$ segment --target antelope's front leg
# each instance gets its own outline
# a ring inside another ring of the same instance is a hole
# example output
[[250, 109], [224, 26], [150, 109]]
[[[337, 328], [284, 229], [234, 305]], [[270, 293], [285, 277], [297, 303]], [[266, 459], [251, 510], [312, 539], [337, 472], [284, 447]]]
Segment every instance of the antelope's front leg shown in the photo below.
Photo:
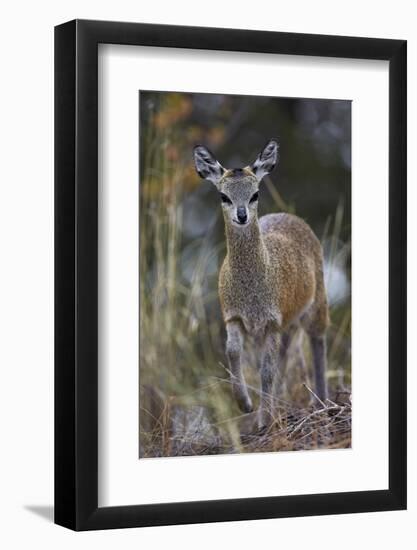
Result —
[[261, 429], [269, 427], [273, 421], [273, 385], [278, 366], [278, 362], [280, 337], [276, 331], [267, 333], [263, 344], [260, 369], [261, 387], [261, 393], [260, 406], [258, 416], [258, 427]]
[[244, 335], [240, 323], [236, 322], [231, 322], [226, 325], [227, 336], [226, 351], [231, 375], [232, 389], [235, 397], [241, 410], [246, 413], [250, 413], [253, 409], [252, 404], [243, 375], [242, 369], [241, 358], [243, 350]]

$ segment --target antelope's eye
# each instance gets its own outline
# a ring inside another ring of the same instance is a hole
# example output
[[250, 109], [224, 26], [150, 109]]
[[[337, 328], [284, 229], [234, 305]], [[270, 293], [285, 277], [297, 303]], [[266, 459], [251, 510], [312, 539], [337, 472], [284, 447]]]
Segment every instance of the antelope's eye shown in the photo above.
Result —
[[221, 199], [222, 202], [226, 204], [232, 204], [232, 202], [228, 196], [223, 193], [220, 193]]
[[252, 203], [258, 200], [258, 192], [255, 192], [250, 199], [250, 201], [248, 202]]

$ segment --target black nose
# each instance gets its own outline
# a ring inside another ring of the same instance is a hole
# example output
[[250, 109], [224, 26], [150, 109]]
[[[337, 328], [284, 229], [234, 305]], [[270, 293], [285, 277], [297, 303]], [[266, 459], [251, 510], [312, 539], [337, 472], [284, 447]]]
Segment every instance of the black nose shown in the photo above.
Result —
[[240, 223], [244, 223], [247, 221], [247, 217], [246, 208], [244, 207], [238, 207], [237, 210], [237, 216], [238, 220]]

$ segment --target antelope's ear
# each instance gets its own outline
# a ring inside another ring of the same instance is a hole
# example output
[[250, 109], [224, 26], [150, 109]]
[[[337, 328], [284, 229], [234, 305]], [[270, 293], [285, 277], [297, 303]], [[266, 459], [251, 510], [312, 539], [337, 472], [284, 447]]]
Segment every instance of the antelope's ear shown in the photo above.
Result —
[[276, 140], [271, 139], [266, 145], [262, 151], [258, 156], [252, 165], [249, 166], [250, 170], [252, 171], [259, 181], [267, 174], [269, 174], [274, 168], [278, 162], [279, 158], [278, 151], [279, 146]]
[[223, 167], [216, 159], [212, 153], [205, 147], [201, 145], [197, 145], [193, 150], [195, 166], [197, 172], [201, 178], [206, 179], [210, 181], [217, 186], [219, 182], [225, 171]]

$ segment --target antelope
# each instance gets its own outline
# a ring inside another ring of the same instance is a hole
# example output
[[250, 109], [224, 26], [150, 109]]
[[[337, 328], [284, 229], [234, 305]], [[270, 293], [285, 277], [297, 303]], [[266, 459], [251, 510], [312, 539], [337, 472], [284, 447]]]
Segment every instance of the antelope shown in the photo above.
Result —
[[329, 313], [323, 274], [323, 254], [321, 244], [307, 223], [298, 217], [287, 213], [273, 213], [258, 218], [258, 194], [260, 184], [265, 175], [270, 174], [278, 162], [278, 142], [271, 138], [253, 163], [243, 168], [225, 169], [208, 149], [201, 144], [194, 147], [194, 161], [196, 170], [200, 177], [213, 183], [219, 192], [223, 212], [227, 250], [219, 275], [218, 285], [221, 309], [227, 335], [226, 350], [233, 394], [242, 412], [249, 413], [254, 410], [242, 370], [242, 357], [245, 341], [250, 340], [256, 347], [257, 364], [260, 374], [260, 402], [257, 419], [259, 429], [265, 429], [273, 423], [272, 391], [276, 372], [286, 356], [292, 337], [300, 325], [308, 335], [311, 343], [316, 395], [322, 400], [327, 399], [326, 366], [326, 330], [329, 324]]

